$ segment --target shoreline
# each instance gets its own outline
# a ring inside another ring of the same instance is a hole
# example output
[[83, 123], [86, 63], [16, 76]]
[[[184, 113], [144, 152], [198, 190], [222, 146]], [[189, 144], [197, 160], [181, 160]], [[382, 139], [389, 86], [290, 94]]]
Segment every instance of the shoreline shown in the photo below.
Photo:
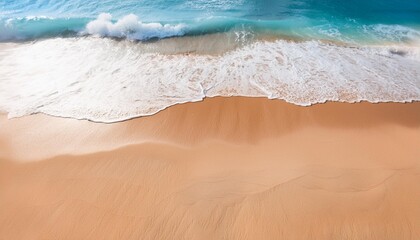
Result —
[[[166, 143], [175, 143], [181, 146], [191, 147], [207, 141], [214, 141], [230, 142], [240, 144], [258, 143], [268, 139], [275, 139], [281, 137], [283, 133], [297, 130], [308, 127], [332, 129], [360, 129], [385, 125], [392, 125], [413, 128], [420, 126], [420, 102], [404, 103], [373, 103], [365, 102], [355, 103], [329, 102], [307, 106], [299, 106], [280, 100], [261, 97], [215, 97], [206, 98], [202, 101], [176, 104], [152, 115], [111, 123], [106, 123], [53, 116], [41, 113], [17, 118], [8, 119], [6, 114], [0, 114], [0, 122], [4, 127], [0, 133], [0, 138], [7, 139], [19, 138], [14, 149], [23, 146], [31, 146], [31, 138], [41, 139], [50, 144], [57, 145], [51, 149], [61, 150], [58, 146], [67, 144], [64, 142], [53, 143], [48, 140], [51, 135], [71, 141], [71, 138], [80, 138], [99, 146], [104, 143], [108, 146], [116, 145], [122, 147], [128, 144], [144, 143], [148, 141], [156, 141]], [[117, 133], [119, 141], [111, 142], [104, 139], [115, 134], [116, 129], [123, 129], [123, 133]], [[50, 124], [51, 129], [32, 129], [31, 124], [40, 127]], [[243, 118], [253, 120], [244, 122], [240, 129], [234, 128]], [[49, 155], [37, 149], [41, 159]], [[253, 124], [260, 129], [252, 135]], [[219, 125], [215, 126], [213, 122], [225, 125], [222, 129]], [[75, 134], [80, 128], [87, 131]], [[93, 150], [85, 151], [82, 145], [82, 153], [88, 153]], [[173, 129], [173, 124], [179, 127], [178, 131]], [[125, 137], [127, 129], [133, 130]], [[276, 121], [281, 122], [281, 125], [275, 125]], [[26, 155], [18, 152], [17, 156]], [[68, 148], [63, 154], [68, 153]]]
[[391, 101], [386, 101], [372, 102], [368, 100], [363, 100], [352, 102], [343, 101], [327, 100], [323, 102], [314, 103], [309, 105], [301, 105], [289, 102], [283, 99], [272, 99], [262, 96], [207, 96], [202, 99], [194, 101], [189, 101], [177, 103], [168, 106], [151, 114], [135, 116], [130, 118], [118, 120], [108, 121], [97, 121], [86, 118], [77, 118], [69, 116], [63, 116], [45, 113], [44, 112], [32, 113], [32, 114], [13, 117], [8, 117], [8, 112], [0, 109], [0, 116], [5, 116], [10, 120], [23, 118], [31, 116], [38, 115], [55, 118], [64, 119], [76, 120], [81, 121], [86, 121], [91, 123], [104, 124], [112, 124], [121, 123], [147, 117], [151, 117], [174, 106], [187, 104], [194, 103], [199, 103], [208, 100], [206, 99], [223, 98], [244, 98], [265, 99], [271, 101], [280, 101], [289, 104], [294, 105], [298, 107], [307, 108], [319, 105], [328, 104], [348, 104], [352, 105], [357, 104], [380, 104], [378, 105], [387, 104], [415, 104], [420, 103], [420, 100], [415, 99], [411, 100], [403, 101], [399, 102], [390, 100]]
[[[0, 73], [3, 77], [0, 84], [0, 108], [9, 110], [9, 116], [14, 117], [42, 112], [52, 115], [93, 120], [97, 122], [114, 122], [152, 114], [174, 104], [201, 100], [205, 97], [224, 96], [263, 96], [274, 99], [283, 99], [288, 102], [303, 106], [328, 101], [358, 102], [362, 100], [373, 102], [405, 102], [419, 99], [418, 78], [417, 70], [418, 62], [415, 51], [411, 52], [399, 51], [392, 48], [377, 49], [371, 48], [345, 48], [312, 42], [293, 44], [282, 41], [271, 43], [266, 42], [249, 46], [222, 56], [194, 56], [151, 54], [143, 54], [139, 47], [126, 42], [117, 43], [108, 39], [93, 38], [73, 40], [54, 39], [18, 47], [9, 51], [2, 51], [6, 56], [0, 60], [0, 65], [5, 64]], [[103, 46], [102, 51], [93, 51], [98, 46]], [[362, 62], [366, 65], [363, 69], [357, 65]], [[58, 64], [57, 68], [48, 68], [52, 64]], [[32, 61], [27, 61], [33, 56], [37, 57]]]

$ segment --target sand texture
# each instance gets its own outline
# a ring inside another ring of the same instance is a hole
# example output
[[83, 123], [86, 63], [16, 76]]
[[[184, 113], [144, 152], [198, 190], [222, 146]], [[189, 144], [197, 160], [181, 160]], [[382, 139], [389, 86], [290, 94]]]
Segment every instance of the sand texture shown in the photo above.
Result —
[[399, 104], [393, 103], [371, 104], [326, 103], [309, 107], [300, 107], [277, 100], [254, 98], [233, 97], [207, 99], [201, 102], [173, 106], [155, 115], [112, 124], [107, 124], [37, 115], [8, 120], [5, 114], [0, 115], [0, 239], [255, 239], [372, 239], [385, 240], [420, 239], [420, 103]]

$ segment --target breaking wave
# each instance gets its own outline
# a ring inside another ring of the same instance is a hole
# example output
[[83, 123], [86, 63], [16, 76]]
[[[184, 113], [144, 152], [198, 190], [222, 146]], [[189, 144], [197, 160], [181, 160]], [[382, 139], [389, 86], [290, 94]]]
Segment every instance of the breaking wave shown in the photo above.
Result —
[[148, 40], [154, 38], [164, 38], [184, 35], [186, 32], [186, 25], [182, 24], [173, 25], [167, 24], [163, 25], [159, 23], [142, 23], [136, 15], [132, 14], [127, 15], [122, 18], [113, 24], [112, 19], [112, 15], [105, 13], [101, 13], [97, 19], [88, 23], [84, 32], [91, 35], [95, 35], [103, 37], [107, 37], [126, 38], [132, 40]]
[[165, 22], [144, 22], [135, 14], [124, 15], [117, 19], [108, 13], [100, 13], [96, 19], [88, 18], [55, 18], [44, 16], [31, 16], [15, 18], [0, 19], [0, 41], [29, 41], [41, 39], [60, 37], [72, 37], [94, 35], [94, 36], [146, 41], [152, 39], [159, 39], [183, 36], [196, 36], [234, 31], [243, 35], [271, 35], [278, 38], [289, 38], [309, 40], [325, 40], [338, 41], [346, 43], [375, 44], [391, 43], [398, 44], [415, 44], [420, 45], [420, 30], [416, 27], [412, 27], [395, 24], [372, 24], [368, 25], [359, 23], [350, 19], [345, 22], [333, 23], [320, 20], [303, 18], [272, 20], [254, 20], [232, 17], [212, 16], [181, 21]]

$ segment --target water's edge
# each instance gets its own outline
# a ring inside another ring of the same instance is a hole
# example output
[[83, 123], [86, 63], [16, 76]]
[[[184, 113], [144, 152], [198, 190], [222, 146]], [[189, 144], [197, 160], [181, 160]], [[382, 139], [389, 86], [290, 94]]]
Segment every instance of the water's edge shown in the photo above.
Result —
[[[122, 121], [142, 116], [149, 116], [176, 104], [200, 101], [207, 97], [226, 96], [266, 97], [270, 99], [278, 99], [301, 106], [308, 106], [329, 101], [354, 103], [364, 101], [375, 103], [384, 102], [411, 102], [420, 100], [420, 51], [418, 47], [398, 46], [356, 46], [338, 45], [316, 41], [302, 41], [297, 42], [285, 40], [259, 41], [243, 46], [237, 46], [225, 52], [227, 44], [219, 44], [220, 36], [167, 40], [164, 45], [171, 49], [178, 49], [182, 53], [174, 54], [165, 52], [159, 42], [157, 46], [127, 41], [117, 41], [105, 38], [59, 38], [20, 44], [0, 44], [0, 111], [7, 111], [10, 118], [39, 113], [108, 123]], [[191, 50], [217, 49], [219, 45], [223, 50], [221, 54], [190, 54]]]

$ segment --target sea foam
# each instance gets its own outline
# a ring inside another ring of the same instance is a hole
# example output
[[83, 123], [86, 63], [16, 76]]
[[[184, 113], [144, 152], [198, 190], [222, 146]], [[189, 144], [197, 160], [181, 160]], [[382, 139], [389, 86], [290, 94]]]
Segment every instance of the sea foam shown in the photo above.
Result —
[[299, 105], [306, 106], [327, 101], [354, 102], [364, 101], [375, 102], [407, 102], [420, 100], [420, 67], [419, 49], [415, 47], [387, 46], [345, 46], [315, 41], [296, 42], [281, 40], [270, 42], [261, 41], [218, 55], [182, 54], [163, 54], [144, 51], [148, 44], [89, 37], [83, 38], [52, 39], [30, 43], [15, 44], [0, 56], [0, 110], [8, 112], [11, 118], [40, 112], [57, 116], [85, 119], [102, 122], [113, 122], [153, 114], [174, 104], [201, 100], [206, 97], [221, 96], [247, 96], [280, 99]]

